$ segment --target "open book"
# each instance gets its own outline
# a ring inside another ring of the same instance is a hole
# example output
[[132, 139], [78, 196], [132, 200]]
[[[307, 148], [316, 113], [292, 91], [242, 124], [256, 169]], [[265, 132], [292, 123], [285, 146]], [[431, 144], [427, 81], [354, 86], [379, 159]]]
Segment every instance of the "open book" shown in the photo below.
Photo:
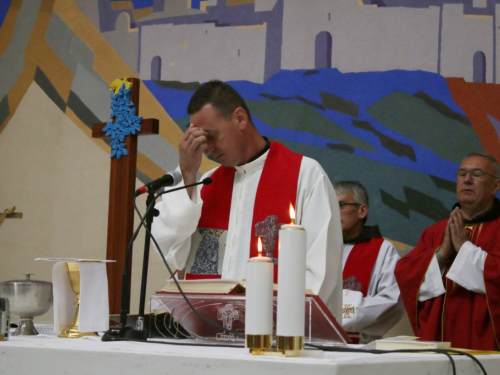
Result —
[[417, 337], [409, 336], [397, 336], [389, 338], [377, 340], [365, 346], [364, 348], [369, 349], [391, 350], [406, 349], [448, 349], [452, 346], [450, 342], [430, 341], [421, 341], [417, 340]]
[[[202, 279], [198, 280], [177, 280], [184, 293], [207, 294], [239, 294], [245, 292], [245, 280], [233, 280], [211, 279]], [[179, 293], [178, 287], [173, 279], [168, 279], [166, 286], [161, 289], [160, 293]]]
[[[196, 280], [177, 280], [184, 293], [203, 294], [241, 294], [245, 292], [246, 279], [239, 280], [207, 279], [198, 279]], [[180, 293], [174, 279], [168, 279], [165, 288], [164, 286], [158, 293]], [[306, 289], [306, 294], [309, 295], [315, 295], [310, 289]], [[278, 284], [273, 284], [273, 291], [278, 291]]]

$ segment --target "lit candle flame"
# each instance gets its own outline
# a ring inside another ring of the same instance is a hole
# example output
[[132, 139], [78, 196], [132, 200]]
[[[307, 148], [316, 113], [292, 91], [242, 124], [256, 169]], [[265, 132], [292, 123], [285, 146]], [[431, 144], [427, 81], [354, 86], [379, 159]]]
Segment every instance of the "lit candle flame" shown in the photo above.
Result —
[[296, 216], [295, 215], [295, 211], [292, 204], [290, 202], [290, 209], [289, 213], [290, 211], [291, 224], [295, 224], [295, 220]]
[[261, 237], [258, 237], [258, 257], [262, 257], [262, 244]]

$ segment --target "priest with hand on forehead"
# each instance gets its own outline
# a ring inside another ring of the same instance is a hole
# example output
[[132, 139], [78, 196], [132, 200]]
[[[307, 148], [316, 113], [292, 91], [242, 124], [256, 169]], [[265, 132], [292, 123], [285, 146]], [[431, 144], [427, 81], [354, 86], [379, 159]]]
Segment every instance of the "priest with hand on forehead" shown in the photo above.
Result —
[[[152, 232], [169, 263], [179, 270], [184, 270], [186, 279], [205, 278], [219, 278], [237, 280], [246, 278], [246, 263], [249, 258], [257, 255], [257, 240], [259, 236], [263, 239], [265, 255], [274, 259], [275, 264], [279, 263], [278, 236], [280, 225], [290, 223], [290, 202], [296, 209], [296, 223], [302, 225], [307, 232], [306, 287], [319, 295], [337, 319], [341, 321], [341, 299], [342, 285], [341, 278], [342, 240], [338, 202], [330, 180], [317, 161], [296, 153], [277, 142], [270, 142], [260, 134], [253, 123], [248, 107], [237, 91], [229, 85], [215, 79], [201, 85], [192, 96], [187, 109], [190, 119], [190, 124], [179, 144], [179, 168], [183, 178], [180, 186], [196, 182], [203, 154], [208, 155], [220, 162], [220, 166], [204, 174], [201, 178], [212, 177], [212, 184], [196, 188], [190, 188], [163, 195], [163, 200], [156, 205], [161, 214], [153, 221]], [[275, 282], [278, 274], [275, 268]]]

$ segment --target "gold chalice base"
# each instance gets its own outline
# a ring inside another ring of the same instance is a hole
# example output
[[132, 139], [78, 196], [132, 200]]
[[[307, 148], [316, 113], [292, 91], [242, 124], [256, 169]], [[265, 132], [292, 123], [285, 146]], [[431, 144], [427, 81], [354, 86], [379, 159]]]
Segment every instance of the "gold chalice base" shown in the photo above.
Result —
[[80, 338], [86, 336], [99, 336], [97, 332], [79, 332], [77, 326], [76, 329], [70, 326], [62, 331], [58, 336], [60, 338]]
[[66, 266], [71, 287], [77, 298], [75, 305], [76, 309], [74, 317], [70, 325], [64, 329], [58, 337], [63, 338], [80, 338], [86, 336], [98, 336], [97, 332], [79, 332], [78, 328], [79, 314], [80, 292], [80, 273], [78, 263], [74, 262], [66, 262]]

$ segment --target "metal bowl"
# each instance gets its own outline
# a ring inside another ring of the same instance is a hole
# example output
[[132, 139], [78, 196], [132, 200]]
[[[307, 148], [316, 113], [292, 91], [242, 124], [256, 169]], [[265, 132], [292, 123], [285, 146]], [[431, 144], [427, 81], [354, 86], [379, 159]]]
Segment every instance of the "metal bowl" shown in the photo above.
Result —
[[9, 302], [11, 315], [16, 316], [20, 318], [19, 327], [12, 335], [34, 335], [38, 334], [33, 324], [33, 317], [44, 314], [49, 310], [53, 303], [52, 282], [33, 280], [29, 279], [31, 274], [26, 274], [26, 280], [15, 280], [0, 282], [0, 297], [8, 298]]

